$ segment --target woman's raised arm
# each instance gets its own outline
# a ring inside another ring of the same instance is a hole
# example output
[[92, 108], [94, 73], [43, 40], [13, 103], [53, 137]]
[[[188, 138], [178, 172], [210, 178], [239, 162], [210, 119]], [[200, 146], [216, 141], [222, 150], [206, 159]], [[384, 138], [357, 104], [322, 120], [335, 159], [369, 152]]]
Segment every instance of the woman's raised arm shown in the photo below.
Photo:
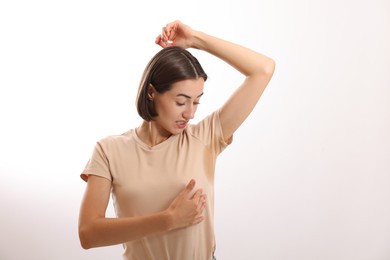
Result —
[[163, 47], [172, 46], [179, 46], [185, 48], [196, 48], [207, 52], [223, 60], [242, 73], [245, 77], [243, 82], [220, 109], [220, 118], [225, 140], [228, 140], [248, 116], [254, 108], [272, 76], [275, 68], [275, 63], [272, 59], [252, 50], [234, 43], [215, 37], [202, 32], [193, 30], [189, 27], [178, 20], [164, 27], [162, 33], [156, 39], [156, 43]]

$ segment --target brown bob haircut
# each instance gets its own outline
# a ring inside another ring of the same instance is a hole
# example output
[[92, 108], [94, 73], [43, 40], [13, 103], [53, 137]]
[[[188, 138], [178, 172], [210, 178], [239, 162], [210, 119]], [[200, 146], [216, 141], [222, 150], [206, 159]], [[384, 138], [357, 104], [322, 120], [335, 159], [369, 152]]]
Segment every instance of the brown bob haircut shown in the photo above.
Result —
[[201, 76], [206, 82], [207, 76], [197, 59], [188, 51], [179, 47], [167, 47], [158, 52], [150, 61], [146, 67], [142, 76], [138, 91], [137, 100], [136, 99], [138, 113], [145, 121], [150, 121], [158, 115], [155, 109], [153, 101], [148, 96], [150, 85], [154, 87], [157, 92], [161, 94], [171, 89], [173, 84], [179, 81], [190, 79], [197, 79]]

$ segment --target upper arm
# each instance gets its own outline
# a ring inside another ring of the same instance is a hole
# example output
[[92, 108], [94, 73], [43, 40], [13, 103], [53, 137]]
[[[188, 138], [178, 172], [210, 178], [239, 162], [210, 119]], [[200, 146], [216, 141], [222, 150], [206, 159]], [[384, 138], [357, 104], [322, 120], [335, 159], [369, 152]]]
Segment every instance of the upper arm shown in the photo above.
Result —
[[274, 69], [274, 61], [270, 59], [269, 63], [269, 67], [265, 73], [261, 73], [248, 76], [242, 84], [231, 96], [222, 107], [219, 114], [224, 137], [225, 140], [228, 140], [238, 128], [242, 124], [252, 111], [264, 91], [270, 80], [272, 76]]
[[79, 223], [79, 229], [90, 224], [93, 219], [101, 217], [105, 217], [106, 210], [108, 205], [111, 189], [111, 183], [108, 179], [101, 177], [93, 175], [89, 175], [88, 178], [87, 185], [83, 200], [81, 206], [80, 210]]

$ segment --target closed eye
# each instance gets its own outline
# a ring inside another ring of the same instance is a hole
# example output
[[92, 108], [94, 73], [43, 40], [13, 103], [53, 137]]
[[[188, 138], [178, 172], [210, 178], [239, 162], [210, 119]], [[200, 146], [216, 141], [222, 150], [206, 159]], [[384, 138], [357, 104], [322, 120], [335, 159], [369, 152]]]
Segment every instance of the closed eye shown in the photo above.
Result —
[[[176, 105], [179, 106], [183, 106], [186, 104], [184, 103], [176, 102]], [[199, 102], [194, 102], [193, 105], [198, 105], [201, 103]]]

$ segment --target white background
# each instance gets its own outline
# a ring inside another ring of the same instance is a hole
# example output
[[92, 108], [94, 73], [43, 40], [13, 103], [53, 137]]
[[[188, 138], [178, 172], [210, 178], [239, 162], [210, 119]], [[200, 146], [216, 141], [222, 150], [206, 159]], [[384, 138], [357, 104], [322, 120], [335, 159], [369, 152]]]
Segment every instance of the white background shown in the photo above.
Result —
[[[196, 29], [248, 46], [275, 59], [277, 66], [274, 77], [253, 113], [237, 132], [232, 145], [221, 154], [217, 165], [215, 218], [218, 260], [254, 259], [275, 260], [390, 260], [390, 2], [386, 0], [320, 0], [208, 1], [48, 1], [1, 1], [0, 6], [0, 222], [0, 260], [27, 259], [121, 259], [121, 246], [84, 250], [79, 245], [77, 230], [78, 212], [85, 185], [79, 176], [97, 140], [107, 135], [121, 133], [141, 123], [135, 109], [135, 97], [142, 71], [149, 60], [160, 48], [154, 44], [154, 39], [166, 23], [179, 19]], [[218, 108], [242, 80], [241, 76], [221, 61], [205, 53], [192, 51], [198, 57], [209, 77], [196, 121]]]

